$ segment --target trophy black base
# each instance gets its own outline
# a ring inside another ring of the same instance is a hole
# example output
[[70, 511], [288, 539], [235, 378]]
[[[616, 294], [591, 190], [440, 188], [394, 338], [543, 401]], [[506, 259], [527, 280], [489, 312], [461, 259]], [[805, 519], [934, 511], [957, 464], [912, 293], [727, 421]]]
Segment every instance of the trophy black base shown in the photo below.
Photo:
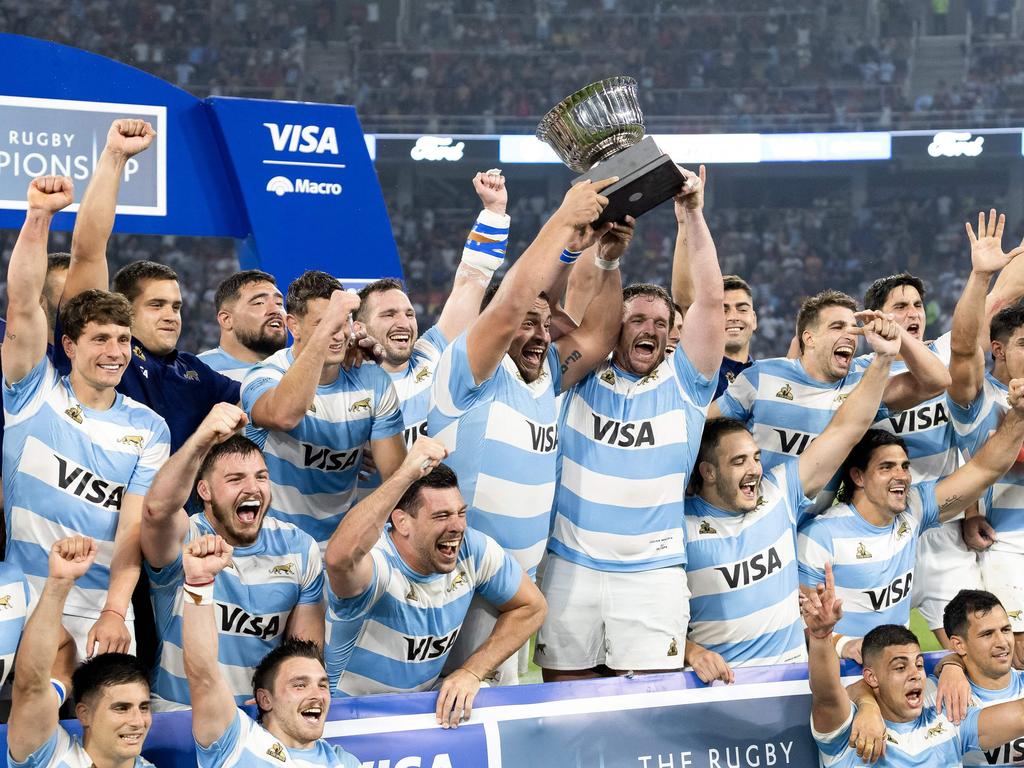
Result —
[[584, 180], [596, 181], [618, 175], [619, 180], [601, 192], [609, 199], [609, 203], [595, 223], [595, 227], [606, 222], [622, 222], [627, 215], [636, 218], [676, 195], [686, 180], [679, 168], [667, 154], [663, 154], [649, 135], [636, 144], [599, 163], [589, 171], [573, 180], [574, 184]]

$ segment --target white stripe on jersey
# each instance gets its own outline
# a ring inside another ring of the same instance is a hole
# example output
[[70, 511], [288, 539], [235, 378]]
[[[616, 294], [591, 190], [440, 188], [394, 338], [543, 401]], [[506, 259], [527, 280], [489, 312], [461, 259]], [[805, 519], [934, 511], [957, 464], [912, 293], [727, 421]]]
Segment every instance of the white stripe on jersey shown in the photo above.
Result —
[[271, 765], [277, 768], [360, 768], [360, 762], [352, 755], [339, 746], [331, 744], [321, 737], [310, 749], [289, 748], [240, 709], [223, 735], [207, 748], [196, 744], [198, 768], [266, 768]]
[[229, 378], [241, 383], [253, 364], [242, 361], [232, 356], [219, 346], [201, 353], [196, 356], [214, 370]]

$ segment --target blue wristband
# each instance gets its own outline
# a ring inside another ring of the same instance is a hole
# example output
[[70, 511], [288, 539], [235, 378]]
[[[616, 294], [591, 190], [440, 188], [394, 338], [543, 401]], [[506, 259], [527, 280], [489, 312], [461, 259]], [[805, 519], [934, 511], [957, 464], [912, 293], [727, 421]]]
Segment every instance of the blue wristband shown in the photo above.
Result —
[[560, 261], [567, 264], [574, 264], [581, 254], [581, 252], [575, 252], [564, 248], [560, 256]]

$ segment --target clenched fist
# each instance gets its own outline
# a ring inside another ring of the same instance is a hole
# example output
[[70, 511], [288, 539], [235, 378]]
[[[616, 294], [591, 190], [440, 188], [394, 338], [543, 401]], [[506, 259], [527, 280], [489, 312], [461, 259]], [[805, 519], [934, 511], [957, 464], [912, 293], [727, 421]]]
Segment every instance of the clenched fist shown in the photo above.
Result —
[[43, 176], [35, 179], [30, 183], [27, 196], [29, 209], [39, 211], [53, 215], [71, 204], [73, 200], [74, 189], [72, 180], [65, 176]]
[[150, 123], [140, 119], [118, 119], [113, 122], [108, 132], [106, 145], [106, 149], [125, 158], [129, 158], [147, 149], [155, 138], [156, 134]]

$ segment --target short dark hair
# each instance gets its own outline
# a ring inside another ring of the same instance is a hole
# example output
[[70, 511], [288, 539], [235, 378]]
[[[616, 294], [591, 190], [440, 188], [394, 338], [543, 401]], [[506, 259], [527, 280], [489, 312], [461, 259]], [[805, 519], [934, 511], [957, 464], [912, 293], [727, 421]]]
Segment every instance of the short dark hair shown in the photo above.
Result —
[[[490, 282], [485, 290], [481, 300], [480, 308], [480, 312], [483, 312], [491, 302], [500, 288], [502, 283], [501, 279]], [[538, 298], [544, 301], [549, 301], [549, 296], [544, 290], [538, 294]]]
[[400, 509], [413, 516], [418, 512], [421, 492], [424, 488], [439, 489], [458, 487], [458, 479], [456, 473], [449, 467], [442, 463], [433, 468], [429, 473], [411, 484], [394, 507]]
[[143, 292], [143, 282], [155, 280], [178, 280], [178, 275], [171, 267], [151, 261], [142, 260], [129, 263], [116, 272], [112, 281], [112, 291], [123, 294], [132, 303]]
[[64, 335], [68, 336], [72, 341], [77, 342], [88, 323], [93, 322], [103, 324], [110, 323], [131, 328], [132, 310], [128, 299], [121, 294], [95, 289], [89, 289], [75, 296], [61, 307], [60, 316]]
[[900, 437], [884, 430], [872, 428], [867, 430], [862, 437], [849, 453], [841, 469], [841, 483], [836, 495], [837, 500], [841, 503], [851, 503], [856, 487], [852, 477], [852, 470], [856, 468], [862, 471], [866, 469], [874, 452], [879, 448], [891, 445], [897, 445], [907, 452], [906, 442]]
[[634, 283], [624, 288], [622, 294], [623, 304], [638, 296], [642, 296], [654, 299], [659, 299], [665, 302], [669, 311], [668, 323], [670, 328], [674, 323], [675, 311], [675, 304], [671, 296], [666, 289], [658, 285], [647, 283]]
[[405, 287], [403, 283], [400, 279], [392, 277], [386, 277], [367, 284], [358, 293], [361, 302], [357, 314], [360, 319], [364, 316], [364, 311], [366, 307], [368, 297], [375, 293], [380, 293], [392, 290], [397, 290], [405, 292]]
[[892, 291], [901, 286], [907, 286], [915, 288], [923, 300], [926, 292], [923, 280], [905, 271], [900, 273], [877, 279], [866, 290], [864, 298], [864, 309], [869, 310], [882, 310]]
[[100, 692], [105, 687], [133, 683], [141, 683], [149, 690], [149, 671], [141, 661], [133, 655], [120, 653], [102, 653], [82, 663], [72, 674], [72, 690], [76, 702], [88, 704], [88, 700]]
[[1024, 304], [1018, 304], [1001, 309], [991, 320], [990, 331], [990, 339], [1005, 344], [1015, 332], [1024, 325]]
[[256, 694], [259, 689], [272, 690], [278, 669], [287, 659], [296, 657], [313, 659], [324, 665], [323, 655], [320, 647], [315, 641], [293, 637], [285, 639], [282, 643], [266, 654], [255, 669], [252, 680], [254, 697], [256, 697], [258, 713], [257, 722], [261, 723], [266, 712], [259, 704]]
[[724, 436], [734, 433], [741, 432], [751, 433], [742, 421], [733, 418], [723, 417], [708, 419], [705, 423], [697, 456], [691, 478], [691, 487], [694, 492], [699, 492], [703, 486], [703, 478], [699, 470], [701, 462], [713, 462], [713, 456]]
[[226, 303], [237, 301], [240, 297], [241, 289], [251, 284], [261, 282], [268, 282], [276, 286], [276, 280], [274, 276], [264, 271], [256, 269], [250, 269], [237, 272], [224, 279], [219, 285], [216, 291], [214, 300], [215, 308], [218, 312]]
[[47, 275], [56, 270], [67, 270], [70, 266], [71, 257], [69, 253], [63, 252], [48, 253], [47, 262]]
[[753, 299], [752, 289], [746, 281], [737, 275], [723, 275], [723, 287], [724, 291], [741, 290], [745, 292]]
[[336, 278], [322, 270], [308, 270], [296, 279], [289, 285], [285, 301], [286, 312], [299, 317], [306, 315], [309, 301], [319, 299], [330, 299], [335, 290], [344, 290], [343, 284]]
[[997, 607], [1002, 607], [1002, 603], [993, 593], [982, 590], [966, 589], [959, 591], [956, 595], [946, 606], [943, 613], [943, 628], [949, 638], [955, 635], [966, 638], [968, 631], [970, 617], [979, 612], [983, 617]]
[[213, 447], [204, 458], [200, 467], [197, 477], [201, 478], [206, 477], [220, 459], [227, 456], [238, 456], [245, 457], [255, 453], [262, 455], [262, 451], [257, 444], [245, 436], [236, 434]]
[[804, 350], [803, 333], [808, 327], [817, 322], [822, 310], [831, 306], [844, 307], [856, 312], [858, 308], [855, 300], [847, 294], [833, 289], [828, 289], [804, 300], [797, 315], [796, 328], [796, 334], [801, 354]]
[[864, 665], [868, 666], [885, 648], [896, 645], [920, 645], [919, 641], [915, 634], [905, 626], [893, 624], [883, 624], [872, 629], [863, 637], [861, 652]]

